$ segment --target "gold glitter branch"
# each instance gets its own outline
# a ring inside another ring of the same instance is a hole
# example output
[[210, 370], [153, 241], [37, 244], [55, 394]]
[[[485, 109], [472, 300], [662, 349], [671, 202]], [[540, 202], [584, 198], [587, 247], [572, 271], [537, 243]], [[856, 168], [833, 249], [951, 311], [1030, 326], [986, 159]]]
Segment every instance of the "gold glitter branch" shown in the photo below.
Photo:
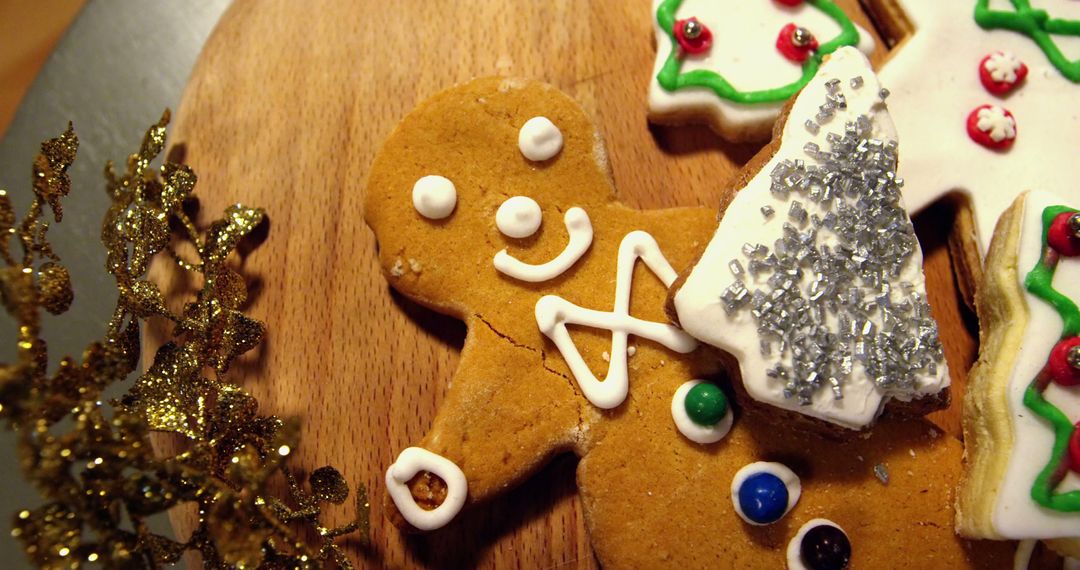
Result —
[[[330, 466], [314, 470], [304, 484], [284, 463], [298, 443], [296, 423], [258, 414], [257, 400], [227, 380], [230, 363], [262, 342], [265, 325], [241, 313], [248, 294], [244, 278], [226, 264], [230, 255], [264, 220], [264, 211], [235, 204], [202, 233], [184, 210], [197, 181], [189, 167], [168, 162], [156, 170], [150, 165], [164, 149], [168, 111], [146, 134], [139, 151], [128, 158], [126, 172], [118, 176], [111, 164], [106, 167], [107, 191], [112, 203], [103, 222], [101, 237], [107, 251], [106, 269], [115, 279], [119, 298], [104, 339], [88, 346], [80, 361], [65, 357], [50, 376], [46, 343], [41, 338], [41, 308], [55, 315], [66, 311], [74, 298], [69, 275], [47, 242], [46, 205], [57, 223], [63, 218], [61, 200], [71, 190], [67, 172], [79, 144], [71, 126], [58, 138], [45, 142], [33, 166], [33, 199], [26, 215], [18, 222], [7, 193], [0, 193], [0, 297], [17, 326], [16, 362], [0, 364], [0, 417], [17, 436], [20, 465], [25, 477], [36, 486], [46, 504], [16, 514], [12, 534], [22, 542], [29, 559], [41, 568], [76, 568], [89, 562], [111, 567], [156, 567], [177, 561], [186, 550], [197, 550], [208, 568], [320, 567], [328, 563], [351, 567], [335, 538], [356, 532], [362, 545], [368, 543], [367, 489], [357, 486], [355, 521], [333, 529], [320, 524], [323, 504], [344, 504], [351, 492], [343, 476]], [[166, 254], [180, 269], [201, 278], [202, 286], [179, 314], [169, 311], [159, 287], [145, 277], [152, 258]], [[106, 387], [126, 379], [138, 369], [140, 323], [151, 317], [171, 320], [174, 334], [124, 396], [106, 405], [98, 400]], [[151, 532], [147, 518], [189, 504], [199, 511], [199, 526], [182, 542]], [[171, 456], [155, 455], [150, 442], [150, 431], [172, 432], [186, 439], [182, 450]], [[184, 260], [173, 243], [194, 251], [195, 261]], [[21, 259], [12, 250], [12, 235], [21, 247]], [[273, 494], [284, 483], [284, 499]]]

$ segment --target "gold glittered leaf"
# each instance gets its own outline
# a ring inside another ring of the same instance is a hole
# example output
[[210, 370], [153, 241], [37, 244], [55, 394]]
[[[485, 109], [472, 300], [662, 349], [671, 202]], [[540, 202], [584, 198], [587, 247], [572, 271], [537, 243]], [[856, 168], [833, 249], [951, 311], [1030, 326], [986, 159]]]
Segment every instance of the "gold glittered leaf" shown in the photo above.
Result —
[[265, 212], [260, 208], [251, 208], [237, 204], [227, 208], [225, 212], [225, 219], [212, 223], [208, 231], [204, 251], [204, 261], [214, 265], [223, 263], [228, 254], [234, 250], [242, 238], [256, 228], [264, 220]]
[[67, 311], [73, 299], [73, 293], [70, 276], [66, 268], [56, 263], [46, 262], [39, 268], [38, 273], [39, 299], [43, 307], [52, 314], [57, 315]]
[[341, 504], [348, 498], [349, 492], [348, 485], [343, 476], [334, 467], [324, 466], [313, 471], [309, 477], [309, 483], [313, 494], [318, 501], [336, 504]]
[[151, 533], [148, 533], [141, 538], [142, 545], [150, 551], [156, 561], [166, 564], [172, 564], [179, 560], [185, 549], [185, 545], [160, 535]]
[[65, 173], [75, 158], [78, 145], [78, 140], [70, 123], [68, 128], [61, 136], [42, 143], [41, 152], [35, 159], [33, 170], [33, 189], [38, 198], [48, 203], [53, 212], [56, 221], [60, 221], [62, 217], [61, 199], [70, 192], [70, 177]]
[[133, 320], [117, 333], [108, 337], [105, 341], [93, 343], [87, 347], [83, 354], [82, 368], [86, 370], [90, 380], [89, 385], [102, 387], [118, 378], [125, 378], [137, 368], [139, 362], [140, 352], [140, 341], [138, 321]]
[[129, 157], [129, 167], [134, 175], [140, 176], [148, 169], [150, 164], [164, 149], [166, 138], [166, 127], [172, 115], [167, 109], [156, 124], [149, 129], [145, 135], [138, 153]]
[[198, 438], [205, 434], [206, 426], [207, 390], [204, 382], [199, 375], [201, 367], [198, 355], [186, 348], [169, 343], [159, 348], [152, 365], [136, 382], [131, 393], [133, 407], [144, 414], [150, 429], [178, 433], [191, 438]]
[[212, 364], [220, 375], [227, 372], [233, 360], [258, 345], [261, 341], [265, 332], [265, 327], [261, 322], [246, 316], [239, 312], [228, 309], [218, 309], [213, 320], [215, 324], [212, 334], [213, 342], [218, 348], [214, 355]]
[[140, 280], [133, 283], [130, 290], [129, 307], [132, 312], [137, 316], [142, 317], [147, 317], [167, 314], [167, 310], [164, 304], [164, 300], [162, 295], [156, 284], [148, 281], [144, 281]]
[[223, 306], [233, 310], [240, 309], [247, 299], [247, 285], [243, 277], [238, 273], [226, 267], [223, 267], [214, 275], [212, 284], [215, 295], [221, 302]]
[[161, 167], [162, 187], [160, 193], [161, 207], [166, 211], [176, 211], [181, 209], [184, 200], [190, 196], [197, 182], [197, 176], [188, 166], [171, 163], [167, 163]]
[[127, 241], [132, 244], [129, 266], [130, 273], [136, 275], [144, 273], [152, 256], [163, 250], [169, 243], [169, 231], [167, 217], [163, 211], [151, 206], [146, 206], [135, 210], [128, 210], [129, 214], [125, 220], [123, 233]]

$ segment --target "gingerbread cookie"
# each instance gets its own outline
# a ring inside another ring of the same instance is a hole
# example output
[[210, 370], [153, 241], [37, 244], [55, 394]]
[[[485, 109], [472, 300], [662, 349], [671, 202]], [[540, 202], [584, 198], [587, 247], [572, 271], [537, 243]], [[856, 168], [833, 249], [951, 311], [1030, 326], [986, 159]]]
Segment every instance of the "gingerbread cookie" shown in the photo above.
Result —
[[755, 400], [851, 430], [862, 430], [871, 426], [891, 400], [903, 401], [908, 412], [925, 413], [947, 404], [948, 375], [936, 326], [927, 303], [920, 248], [900, 196], [902, 182], [896, 174], [897, 136], [884, 101], [887, 94], [871, 70], [868, 60], [852, 47], [836, 51], [794, 101], [775, 141], [751, 164], [756, 173], [733, 195], [707, 248], [672, 295], [672, 307], [680, 325], [693, 336], [730, 353], [739, 362], [738, 373], [747, 394]]
[[[405, 118], [384, 144], [370, 171], [365, 215], [379, 242], [380, 264], [391, 286], [413, 300], [466, 321], [469, 332], [453, 378], [400, 378], [400, 382], [448, 382], [449, 388], [425, 437], [388, 462], [386, 507], [395, 524], [424, 531], [451, 523], [461, 508], [496, 497], [560, 452], [580, 456], [577, 479], [592, 544], [604, 568], [709, 567], [778, 568], [792, 556], [801, 561], [849, 561], [854, 568], [887, 566], [900, 557], [914, 565], [952, 567], [1007, 565], [1012, 546], [995, 543], [976, 549], [953, 533], [951, 500], [962, 452], [960, 444], [923, 421], [882, 423], [872, 436], [842, 445], [774, 419], [739, 413], [723, 380], [712, 373], [714, 358], [664, 318], [667, 287], [708, 239], [715, 225], [715, 211], [702, 207], [637, 212], [616, 202], [599, 135], [581, 108], [565, 95], [542, 83], [497, 78], [476, 80], [431, 97]], [[797, 532], [816, 518], [827, 518], [847, 539], [849, 552], [835, 550], [836, 532]]]
[[[1075, 389], [1080, 382], [1080, 277], [1080, 212], [1060, 196], [1040, 190], [1022, 194], [1000, 219], [986, 259], [984, 278], [976, 295], [981, 331], [980, 357], [970, 376], [964, 407], [964, 431], [968, 452], [964, 477], [958, 498], [957, 530], [968, 536], [983, 538], [1033, 539], [1079, 539], [1080, 531], [1080, 434], [1075, 427], [1080, 418], [1080, 399]], [[1055, 548], [1073, 556], [1080, 554], [1076, 540], [1051, 542]]]
[[718, 2], [706, 0], [654, 0], [652, 6], [657, 53], [648, 95], [649, 119], [655, 122], [673, 124], [704, 122], [729, 141], [767, 140], [771, 129], [786, 101], [796, 93], [814, 76], [824, 57], [843, 46], [856, 46], [869, 55], [875, 47], [872, 36], [852, 22], [832, 0], [759, 0], [744, 2]]
[[1076, 194], [1075, 154], [1080, 145], [1080, 115], [1076, 111], [1080, 91], [1080, 5], [1074, 0], [1014, 0], [963, 2], [931, 0], [867, 0], [870, 7], [901, 42], [879, 74], [892, 93], [889, 102], [895, 124], [906, 142], [901, 175], [908, 181], [904, 191], [908, 209], [914, 213], [950, 194], [962, 198], [954, 251], [961, 283], [969, 296], [978, 281], [982, 256], [986, 254], [996, 220], [1021, 190], [1037, 188], [1067, 196]]

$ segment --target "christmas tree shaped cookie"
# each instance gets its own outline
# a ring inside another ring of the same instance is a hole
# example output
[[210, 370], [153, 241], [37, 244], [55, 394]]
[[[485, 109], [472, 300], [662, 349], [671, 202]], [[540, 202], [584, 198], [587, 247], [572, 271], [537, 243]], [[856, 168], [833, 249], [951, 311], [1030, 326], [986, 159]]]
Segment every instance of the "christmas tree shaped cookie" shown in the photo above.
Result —
[[653, 0], [653, 14], [657, 54], [648, 94], [649, 117], [651, 121], [665, 123], [705, 122], [725, 138], [733, 141], [766, 139], [785, 102], [802, 88], [816, 73], [824, 57], [841, 47], [856, 46], [868, 54], [875, 48], [869, 33], [855, 25], [833, 0], [758, 0], [742, 2], [718, 2], [707, 0]]
[[972, 371], [964, 408], [964, 431], [969, 456], [958, 502], [958, 530], [965, 535], [982, 538], [1049, 539], [1055, 549], [1072, 556], [1080, 556], [1080, 432], [1075, 427], [1080, 418], [1080, 316], [1080, 212], [1062, 197], [1042, 190], [1022, 194], [1003, 215], [991, 240], [984, 277], [977, 296], [982, 341], [979, 361]]
[[[715, 228], [715, 211], [704, 207], [638, 211], [618, 203], [596, 129], [580, 107], [559, 91], [538, 82], [492, 78], [476, 80], [429, 98], [403, 120], [382, 147], [370, 171], [364, 215], [379, 241], [379, 262], [391, 286], [412, 300], [465, 321], [469, 332], [453, 377], [399, 377], [404, 386], [446, 382], [447, 392], [424, 435], [387, 462], [385, 506], [392, 521], [414, 531], [452, 525], [460, 512], [479, 502], [493, 500], [561, 452], [578, 455], [577, 481], [592, 545], [604, 568], [793, 567], [887, 567], [900, 557], [917, 565], [1005, 567], [1011, 558], [1011, 544], [974, 547], [953, 533], [951, 501], [963, 447], [922, 420], [881, 423], [872, 435], [842, 445], [788, 422], [738, 410], [724, 376], [715, 375], [713, 356], [665, 318], [667, 290]], [[861, 76], [873, 90], [873, 76], [864, 57], [826, 62], [799, 100], [813, 100], [813, 115], [833, 74]], [[807, 117], [792, 113], [787, 121], [800, 127]]]
[[904, 193], [909, 210], [915, 213], [949, 194], [963, 197], [959, 233], [959, 273], [967, 294], [978, 281], [982, 256], [986, 254], [996, 220], [1022, 189], [1043, 189], [1067, 198], [1080, 196], [1075, 163], [1080, 141], [1080, 5], [1074, 0], [1015, 0], [960, 2], [929, 0], [869, 0], [869, 4], [882, 21], [896, 29], [894, 36], [905, 38], [879, 72], [883, 82], [892, 92], [889, 102], [897, 128], [907, 142], [903, 158]]
[[853, 430], [867, 429], [892, 400], [907, 413], [926, 413], [946, 404], [949, 381], [936, 325], [926, 299], [921, 251], [901, 198], [902, 181], [897, 175], [897, 135], [884, 101], [887, 93], [869, 70], [867, 59], [852, 47], [838, 50], [792, 105], [775, 141], [750, 165], [754, 173], [732, 197], [705, 252], [672, 294], [673, 311], [682, 327], [693, 336], [734, 355], [745, 392], [754, 400]]

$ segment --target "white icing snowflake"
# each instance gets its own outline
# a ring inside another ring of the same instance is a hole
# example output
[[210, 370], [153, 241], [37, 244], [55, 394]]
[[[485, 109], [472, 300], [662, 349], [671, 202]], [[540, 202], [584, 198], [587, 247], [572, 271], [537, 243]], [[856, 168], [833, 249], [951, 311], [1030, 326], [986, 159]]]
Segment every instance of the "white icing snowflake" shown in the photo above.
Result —
[[992, 53], [984, 63], [984, 67], [994, 81], [997, 82], [1016, 83], [1017, 79], [1017, 72], [1022, 64], [1018, 58], [1010, 52], [999, 52]]
[[985, 133], [988, 133], [990, 138], [995, 142], [1001, 142], [1002, 140], [1015, 138], [1016, 134], [1015, 122], [1013, 118], [1007, 115], [1003, 108], [996, 106], [987, 106], [978, 111], [978, 121], [976, 125], [979, 130]]

